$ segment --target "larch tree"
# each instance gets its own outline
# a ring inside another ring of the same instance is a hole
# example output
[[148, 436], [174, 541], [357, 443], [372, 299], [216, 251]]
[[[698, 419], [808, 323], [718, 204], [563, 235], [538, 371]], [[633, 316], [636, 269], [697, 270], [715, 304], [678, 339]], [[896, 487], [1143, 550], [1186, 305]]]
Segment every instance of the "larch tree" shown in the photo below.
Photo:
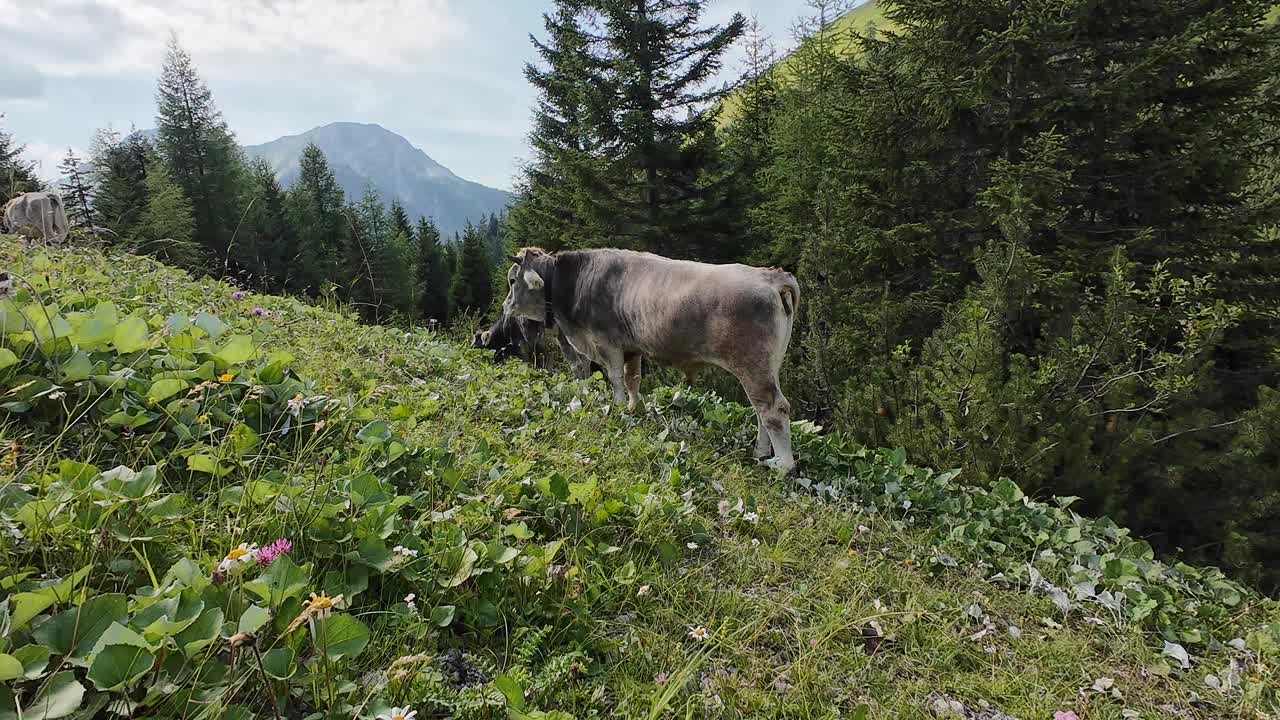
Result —
[[96, 219], [93, 207], [94, 186], [89, 173], [85, 172], [81, 158], [69, 147], [67, 152], [60, 164], [59, 168], [62, 179], [60, 186], [69, 222], [72, 226], [88, 230], [94, 226]]
[[233, 135], [213, 101], [212, 94], [198, 74], [190, 56], [180, 45], [175, 34], [171, 34], [157, 91], [157, 146], [171, 175], [190, 201], [195, 219], [195, 240], [211, 258], [226, 264], [233, 234], [245, 209], [241, 191], [245, 186], [243, 160]]

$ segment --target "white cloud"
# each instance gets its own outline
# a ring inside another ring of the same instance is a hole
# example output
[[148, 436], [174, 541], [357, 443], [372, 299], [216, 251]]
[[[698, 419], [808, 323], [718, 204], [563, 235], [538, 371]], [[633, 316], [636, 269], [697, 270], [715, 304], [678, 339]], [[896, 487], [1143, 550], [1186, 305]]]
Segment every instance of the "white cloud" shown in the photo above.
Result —
[[[47, 75], [67, 76], [153, 73], [159, 66], [168, 32], [177, 31], [185, 47], [203, 64], [248, 67], [282, 54], [303, 55], [314, 60], [332, 60], [375, 69], [407, 69], [461, 29], [461, 23], [445, 0], [239, 0], [214, 4], [197, 0], [121, 0], [109, 3], [99, 0], [0, 0], [0, 34], [15, 39], [24, 58]], [[50, 32], [31, 33], [30, 28], [51, 28]]]
[[[21, 157], [36, 164], [35, 170], [36, 176], [47, 182], [56, 182], [62, 177], [58, 167], [66, 154], [67, 147], [55, 147], [45, 142], [40, 141], [27, 142]], [[84, 151], [78, 148], [73, 148], [79, 158], [84, 159], [85, 155]]]

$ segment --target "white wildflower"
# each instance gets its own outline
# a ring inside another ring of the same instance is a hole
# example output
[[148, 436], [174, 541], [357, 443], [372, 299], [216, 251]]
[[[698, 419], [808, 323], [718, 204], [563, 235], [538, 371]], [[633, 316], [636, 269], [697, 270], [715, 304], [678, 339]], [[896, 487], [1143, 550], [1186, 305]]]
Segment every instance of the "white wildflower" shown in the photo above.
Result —
[[688, 636], [693, 639], [701, 642], [709, 638], [709, 633], [705, 627], [701, 626], [689, 626]]

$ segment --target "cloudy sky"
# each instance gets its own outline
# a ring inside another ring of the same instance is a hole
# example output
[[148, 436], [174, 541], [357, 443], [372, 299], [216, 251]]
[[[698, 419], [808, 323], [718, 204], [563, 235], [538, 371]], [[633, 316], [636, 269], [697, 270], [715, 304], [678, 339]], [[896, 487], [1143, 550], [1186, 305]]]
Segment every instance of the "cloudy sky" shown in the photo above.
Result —
[[[256, 144], [334, 121], [374, 122], [402, 135], [460, 176], [509, 190], [518, 160], [527, 156], [526, 138], [534, 95], [521, 74], [524, 63], [534, 58], [527, 35], [542, 32], [541, 13], [551, 5], [545, 0], [115, 0], [0, 0], [0, 126], [28, 146], [27, 157], [39, 162], [41, 177], [55, 177], [58, 160], [69, 146], [83, 153], [95, 128], [154, 127], [154, 91], [168, 33], [173, 29], [191, 55], [241, 144]], [[738, 11], [756, 17], [778, 47], [790, 47], [793, 21], [807, 12], [805, 0], [711, 0], [708, 20], [722, 22]]]

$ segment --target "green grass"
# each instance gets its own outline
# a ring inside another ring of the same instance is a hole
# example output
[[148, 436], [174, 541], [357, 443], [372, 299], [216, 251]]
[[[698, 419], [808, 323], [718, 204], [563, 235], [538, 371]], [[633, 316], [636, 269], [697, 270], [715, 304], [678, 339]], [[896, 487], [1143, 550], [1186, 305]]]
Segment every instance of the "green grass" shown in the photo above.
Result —
[[[0, 351], [0, 444], [9, 459], [0, 478], [2, 637], [0, 671], [16, 666], [25, 676], [0, 691], [33, 718], [50, 697], [73, 709], [142, 702], [138, 715], [271, 718], [271, 695], [287, 716], [371, 717], [393, 705], [415, 707], [420, 716], [497, 717], [933, 717], [929, 705], [941, 697], [1027, 719], [1073, 709], [1081, 718], [1260, 717], [1277, 711], [1280, 609], [1210, 570], [1164, 565], [1115, 526], [1023, 498], [1013, 482], [973, 489], [954, 476], [911, 467], [898, 452], [865, 450], [847, 439], [795, 425], [804, 481], [784, 481], [748, 460], [754, 426], [746, 409], [688, 389], [657, 388], [643, 418], [619, 414], [600, 380], [578, 381], [490, 360], [423, 331], [362, 326], [340, 308], [321, 309], [276, 296], [232, 297], [233, 288], [132, 257], [76, 250], [39, 255], [0, 240], [0, 267], [20, 275], [17, 297], [0, 302], [6, 353]], [[295, 543], [289, 558], [210, 583], [211, 571], [232, 546], [278, 537]], [[1117, 611], [1077, 597], [1065, 612], [1032, 579], [1027, 563], [1057, 588], [1087, 577], [1130, 598]], [[85, 649], [62, 652], [58, 634], [118, 600], [119, 604]], [[350, 599], [333, 617], [288, 627], [320, 589]], [[67, 460], [98, 468], [155, 466], [155, 481], [120, 482]], [[1238, 681], [1225, 695], [1205, 686], [1205, 674], [1224, 676], [1233, 662]], [[1169, 639], [1191, 652], [1190, 671], [1160, 652]], [[459, 687], [458, 668], [485, 675], [475, 687]], [[1091, 690], [1100, 678], [1111, 678], [1119, 695]], [[705, 642], [689, 638], [690, 626], [707, 628]], [[419, 554], [398, 558], [395, 545]]]

